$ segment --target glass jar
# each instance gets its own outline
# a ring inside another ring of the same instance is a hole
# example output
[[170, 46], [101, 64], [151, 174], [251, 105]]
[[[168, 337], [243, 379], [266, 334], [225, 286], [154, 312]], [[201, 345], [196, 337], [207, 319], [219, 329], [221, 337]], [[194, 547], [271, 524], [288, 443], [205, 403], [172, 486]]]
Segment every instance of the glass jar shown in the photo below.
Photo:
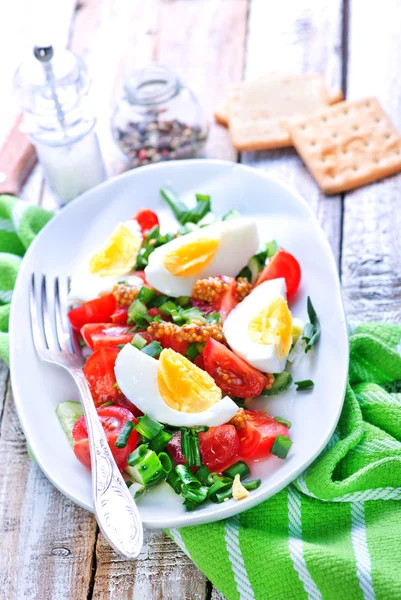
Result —
[[123, 152], [128, 156], [132, 167], [143, 165], [159, 161], [194, 157], [200, 152], [206, 141], [208, 129], [201, 107], [191, 90], [182, 84], [175, 73], [164, 65], [153, 64], [127, 76], [124, 82], [124, 94], [116, 107], [112, 120], [112, 130], [113, 136]]

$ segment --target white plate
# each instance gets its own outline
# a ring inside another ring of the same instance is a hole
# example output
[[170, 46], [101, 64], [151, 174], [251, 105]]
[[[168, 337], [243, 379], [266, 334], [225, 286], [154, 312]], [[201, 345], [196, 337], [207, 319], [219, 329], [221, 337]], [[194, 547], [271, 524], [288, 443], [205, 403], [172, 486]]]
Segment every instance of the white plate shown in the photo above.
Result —
[[67, 375], [56, 367], [41, 363], [35, 355], [30, 332], [28, 296], [28, 285], [31, 272], [73, 277], [78, 263], [100, 245], [118, 222], [129, 218], [141, 207], [148, 207], [160, 214], [163, 230], [177, 228], [175, 220], [160, 198], [159, 189], [167, 184], [188, 202], [196, 192], [211, 195], [214, 212], [221, 215], [235, 208], [243, 215], [255, 216], [260, 230], [261, 241], [274, 239], [296, 256], [302, 266], [302, 279], [300, 291], [292, 308], [293, 314], [306, 320], [306, 297], [310, 294], [321, 322], [322, 336], [317, 348], [312, 350], [298, 366], [294, 374], [296, 379], [312, 379], [315, 383], [313, 392], [298, 393], [293, 390], [263, 403], [272, 415], [286, 417], [292, 422], [291, 437], [294, 443], [287, 459], [283, 461], [275, 457], [254, 465], [252, 475], [262, 477], [262, 486], [240, 502], [232, 500], [219, 505], [211, 504], [192, 512], [186, 513], [178, 498], [166, 483], [139, 501], [141, 516], [145, 526], [155, 528], [193, 525], [225, 518], [252, 507], [280, 490], [301, 473], [324, 448], [336, 425], [342, 406], [348, 367], [348, 341], [339, 283], [334, 260], [328, 243], [312, 212], [304, 200], [281, 184], [253, 169], [224, 161], [204, 159], [160, 164], [135, 170], [113, 179], [86, 193], [62, 210], [45, 228], [31, 246], [23, 262], [17, 281], [11, 314], [11, 375], [15, 399], [21, 423], [32, 451], [45, 474], [61, 492], [86, 509], [93, 510], [89, 474], [76, 459], [56, 418], [55, 409], [59, 402], [77, 398], [77, 391]]

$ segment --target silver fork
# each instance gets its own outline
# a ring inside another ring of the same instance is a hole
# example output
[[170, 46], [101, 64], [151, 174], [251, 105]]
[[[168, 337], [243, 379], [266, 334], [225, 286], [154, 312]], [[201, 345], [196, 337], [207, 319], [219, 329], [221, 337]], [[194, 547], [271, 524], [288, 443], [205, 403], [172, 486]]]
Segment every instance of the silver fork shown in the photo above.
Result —
[[66, 301], [69, 283], [55, 277], [49, 286], [46, 276], [42, 275], [39, 285], [35, 280], [35, 274], [32, 274], [30, 289], [30, 308], [32, 332], [35, 349], [41, 360], [62, 367], [72, 376], [78, 388], [87, 425], [92, 468], [92, 486], [94, 509], [98, 524], [105, 537], [116, 552], [129, 559], [137, 558], [143, 543], [143, 529], [138, 510], [133, 498], [114, 460], [98, 417], [92, 398], [89, 387], [82, 370], [84, 362], [76, 337], [71, 332], [66, 315]]

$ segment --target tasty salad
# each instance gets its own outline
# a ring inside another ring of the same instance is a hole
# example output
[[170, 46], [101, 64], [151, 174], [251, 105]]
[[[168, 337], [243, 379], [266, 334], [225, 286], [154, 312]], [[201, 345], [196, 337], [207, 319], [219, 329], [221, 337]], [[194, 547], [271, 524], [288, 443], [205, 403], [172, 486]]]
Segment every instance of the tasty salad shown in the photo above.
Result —
[[[176, 233], [161, 233], [157, 214], [147, 209], [140, 210], [133, 219], [119, 224], [104, 245], [84, 264], [72, 282], [69, 298], [72, 308], [68, 314], [71, 325], [79, 338], [86, 361], [83, 369], [113, 456], [136, 497], [164, 481], [182, 498], [186, 508], [192, 511], [208, 500], [218, 503], [231, 499], [241, 500], [260, 485], [260, 479], [250, 479], [253, 461], [275, 456], [285, 460], [292, 444], [289, 434], [291, 423], [286, 419], [251, 408], [253, 398], [281, 394], [295, 384], [285, 365], [311, 349], [320, 337], [320, 324], [312, 303], [308, 297], [309, 324], [292, 318], [290, 307], [301, 281], [301, 268], [295, 257], [272, 241], [260, 243], [256, 221], [232, 211], [220, 219], [212, 213], [210, 196], [196, 195], [196, 206], [189, 208], [170, 189], [162, 189], [161, 194], [180, 224]], [[77, 458], [87, 469], [91, 468], [87, 428], [80, 404], [76, 402], [61, 402], [56, 411]], [[313, 381], [295, 382], [298, 391], [312, 389]]]

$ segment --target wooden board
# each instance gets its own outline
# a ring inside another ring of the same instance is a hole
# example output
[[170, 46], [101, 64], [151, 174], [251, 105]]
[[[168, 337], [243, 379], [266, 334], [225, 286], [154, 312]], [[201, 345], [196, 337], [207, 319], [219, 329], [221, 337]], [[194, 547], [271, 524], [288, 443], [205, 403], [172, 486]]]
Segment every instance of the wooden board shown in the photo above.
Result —
[[[400, 198], [401, 194], [401, 174], [345, 195], [344, 217], [342, 273], [345, 307], [348, 318], [358, 320], [380, 320], [401, 321], [401, 239], [399, 234], [401, 223]], [[401, 54], [401, 40], [398, 27], [401, 17], [401, 3], [397, 0], [389, 0], [383, 5], [378, 2], [362, 2], [355, 0], [350, 3], [350, 19], [348, 61], [348, 96], [353, 99], [370, 95], [377, 96], [397, 128], [401, 130], [401, 91], [396, 63]]]

